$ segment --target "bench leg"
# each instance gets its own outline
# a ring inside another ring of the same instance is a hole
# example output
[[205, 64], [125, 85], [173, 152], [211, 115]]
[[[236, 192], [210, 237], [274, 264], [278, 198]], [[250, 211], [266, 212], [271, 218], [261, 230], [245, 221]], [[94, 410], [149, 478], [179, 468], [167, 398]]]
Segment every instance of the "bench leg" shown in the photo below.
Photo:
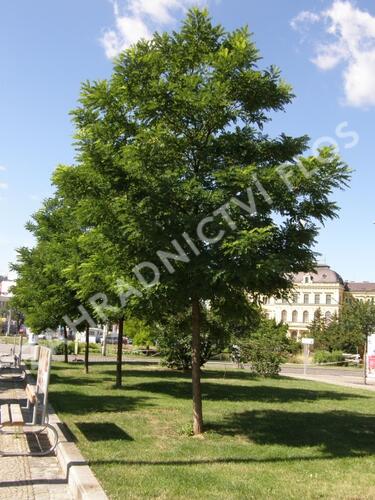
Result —
[[[11, 456], [43, 456], [48, 455], [54, 451], [58, 443], [58, 434], [54, 426], [48, 423], [45, 423], [40, 430], [31, 433], [38, 435], [46, 429], [51, 429], [53, 436], [53, 442], [50, 447], [46, 450], [35, 452], [30, 451], [28, 452], [7, 452], [0, 450], [0, 456], [4, 457]], [[7, 435], [13, 434], [17, 434], [17, 432], [5, 431], [0, 426], [0, 433]], [[25, 427], [32, 427], [34, 424], [25, 424], [24, 428]], [[39, 441], [37, 437], [38, 443]]]

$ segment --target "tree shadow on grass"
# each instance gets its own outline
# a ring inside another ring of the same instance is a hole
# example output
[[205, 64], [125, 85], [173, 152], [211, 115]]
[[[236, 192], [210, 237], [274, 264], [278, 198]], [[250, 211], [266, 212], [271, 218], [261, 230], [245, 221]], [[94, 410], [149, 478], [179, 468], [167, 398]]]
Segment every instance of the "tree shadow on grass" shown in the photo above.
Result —
[[222, 421], [208, 424], [205, 428], [221, 435], [236, 436], [243, 436], [258, 444], [265, 445], [281, 445], [291, 447], [320, 447], [324, 453], [337, 457], [344, 457], [368, 455], [375, 455], [375, 416], [343, 411], [321, 412], [291, 412], [272, 410], [257, 410], [232, 414]]
[[[344, 393], [332, 391], [280, 387], [260, 385], [245, 386], [233, 385], [228, 386], [224, 384], [209, 382], [204, 382], [202, 385], [202, 396], [205, 401], [246, 401], [271, 402], [285, 403], [295, 401], [311, 402], [324, 399], [340, 401], [355, 398], [367, 398], [368, 396], [349, 393]], [[191, 383], [183, 381], [177, 382], [162, 380], [162, 381], [139, 383], [123, 388], [129, 391], [133, 390], [171, 396], [180, 399], [191, 399], [192, 395]]]
[[109, 395], [93, 395], [85, 394], [81, 392], [68, 391], [64, 392], [50, 393], [50, 401], [56, 411], [76, 415], [83, 415], [94, 412], [125, 412], [153, 406], [148, 398], [135, 397], [131, 397], [122, 394], [117, 396]]
[[111, 381], [115, 381], [115, 376], [103, 376], [103, 374], [99, 372], [92, 372], [87, 375], [82, 373], [82, 377], [79, 377], [79, 373], [77, 376], [66, 375], [68, 376], [61, 375], [53, 372], [50, 375], [50, 381], [51, 385], [64, 384], [62, 385], [88, 386], [95, 386], [104, 382]]
[[101, 422], [97, 423], [93, 422], [79, 422], [75, 424], [88, 441], [96, 442], [99, 441], [109, 441], [114, 440], [129, 441], [133, 441], [132, 437], [120, 427], [116, 424], [112, 422]]

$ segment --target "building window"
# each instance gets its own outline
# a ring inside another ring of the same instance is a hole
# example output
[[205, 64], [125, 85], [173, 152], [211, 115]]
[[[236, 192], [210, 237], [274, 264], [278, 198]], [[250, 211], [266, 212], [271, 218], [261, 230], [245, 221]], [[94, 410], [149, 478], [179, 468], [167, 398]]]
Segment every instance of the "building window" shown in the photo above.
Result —
[[307, 275], [304, 279], [304, 283], [306, 284], [309, 283], [309, 278]]
[[293, 304], [297, 304], [298, 302], [298, 293], [294, 293], [292, 296], [292, 302]]
[[304, 304], [309, 304], [309, 294], [305, 293], [304, 296]]
[[332, 295], [330, 294], [326, 294], [326, 304], [328, 305], [332, 304]]
[[269, 298], [268, 297], [264, 297], [263, 300], [263, 304], [269, 304]]
[[308, 311], [304, 311], [303, 314], [303, 323], [309, 323], [309, 313]]
[[298, 321], [298, 313], [295, 309], [292, 313], [292, 321], [293, 323], [297, 323]]
[[287, 321], [287, 311], [285, 310], [284, 309], [281, 313], [281, 318], [282, 322], [286, 323]]
[[325, 320], [328, 324], [332, 319], [332, 315], [331, 312], [327, 311], [325, 314]]
[[315, 293], [314, 300], [314, 304], [316, 305], [320, 304], [320, 295], [318, 292], [316, 295]]

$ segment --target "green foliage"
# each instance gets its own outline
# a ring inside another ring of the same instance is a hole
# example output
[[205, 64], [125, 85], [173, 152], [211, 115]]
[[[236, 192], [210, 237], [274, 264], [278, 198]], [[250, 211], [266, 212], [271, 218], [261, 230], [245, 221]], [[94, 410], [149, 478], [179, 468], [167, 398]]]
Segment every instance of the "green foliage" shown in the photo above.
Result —
[[336, 363], [341, 365], [342, 367], [342, 361], [344, 361], [343, 353], [340, 351], [335, 350], [335, 351], [318, 350], [314, 352], [314, 363], [318, 364], [325, 363]]
[[[60, 342], [56, 344], [55, 342], [52, 342], [48, 345], [53, 348], [52, 349], [53, 353], [57, 355], [63, 355], [65, 351], [64, 350], [64, 346], [65, 346], [64, 342]], [[74, 342], [68, 342], [67, 344], [68, 354], [74, 354], [75, 351]]]
[[286, 335], [287, 333], [287, 326], [282, 324], [277, 324], [274, 320], [262, 319], [258, 328], [250, 333], [249, 339], [241, 341], [240, 345], [241, 349], [241, 355], [244, 361], [251, 363], [251, 370], [258, 375], [267, 376], [274, 376], [278, 374], [281, 368], [281, 363], [285, 361], [290, 353], [295, 349], [294, 342], [289, 340]]
[[[60, 196], [68, 201], [74, 215], [84, 227], [95, 228], [82, 234], [82, 240], [95, 239], [95, 245], [85, 245], [88, 254], [79, 271], [87, 270], [76, 286], [81, 290], [95, 275], [108, 291], [120, 277], [132, 285], [138, 286], [132, 271], [134, 265], [148, 260], [156, 264], [160, 272], [160, 284], [145, 290], [126, 304], [139, 310], [136, 316], [151, 320], [165, 315], [167, 310], [184, 313], [195, 296], [202, 303], [209, 299], [213, 306], [247, 304], [247, 292], [273, 294], [291, 286], [289, 273], [312, 268], [315, 260], [312, 248], [320, 222], [335, 216], [337, 207], [329, 198], [333, 189], [343, 187], [349, 178], [349, 170], [330, 149], [323, 149], [317, 157], [299, 158], [300, 166], [294, 160], [307, 149], [307, 136], [294, 138], [283, 134], [273, 140], [262, 132], [271, 112], [285, 109], [293, 97], [290, 86], [283, 81], [277, 68], [258, 69], [259, 54], [247, 29], [243, 28], [228, 33], [220, 26], [214, 26], [206, 11], [190, 10], [179, 32], [156, 34], [151, 41], [141, 41], [118, 57], [111, 80], [84, 83], [79, 106], [73, 113], [76, 128], [77, 164], [72, 167], [60, 166], [52, 178]], [[180, 243], [188, 253], [189, 262], [179, 259], [170, 261], [173, 273], [156, 256], [159, 251], [176, 251], [172, 243], [183, 234], [188, 234], [200, 254], [195, 256], [184, 240]], [[207, 236], [204, 242], [196, 233], [199, 223], [225, 205], [231, 224], [217, 212], [205, 230]], [[257, 210], [251, 215], [235, 203], [228, 203], [234, 197], [246, 207], [253, 196]], [[220, 230], [226, 235], [219, 242], [211, 240]], [[280, 165], [293, 188], [292, 193], [280, 172]], [[283, 223], [276, 224], [274, 214], [282, 214]], [[107, 257], [107, 267], [100, 266], [101, 257]], [[147, 282], [154, 276], [145, 272]], [[265, 191], [256, 188], [259, 180]], [[100, 271], [94, 272], [98, 262]]]
[[339, 315], [334, 317], [328, 322], [324, 320], [319, 309], [309, 329], [310, 334], [315, 340], [315, 348], [322, 350], [332, 351], [336, 350], [348, 353], [352, 353], [363, 352], [363, 347], [368, 334], [375, 331], [375, 305], [370, 303], [356, 300], [352, 300], [344, 304]]
[[146, 324], [146, 322], [135, 318], [130, 318], [125, 321], [124, 331], [125, 335], [132, 339], [133, 345], [141, 347], [146, 347], [155, 344], [155, 336], [151, 327]]
[[13, 296], [10, 302], [11, 306], [24, 313], [26, 323], [34, 332], [39, 333], [47, 329], [53, 329], [62, 324], [64, 315], [75, 317], [80, 302], [74, 290], [69, 286], [65, 274], [65, 270], [77, 257], [73, 240], [71, 236], [73, 222], [68, 209], [61, 200], [56, 197], [46, 200], [40, 210], [34, 214], [32, 220], [26, 226], [36, 240], [36, 245], [31, 249], [24, 247], [17, 250], [17, 262], [12, 265], [12, 269], [18, 273], [16, 283], [12, 290]]

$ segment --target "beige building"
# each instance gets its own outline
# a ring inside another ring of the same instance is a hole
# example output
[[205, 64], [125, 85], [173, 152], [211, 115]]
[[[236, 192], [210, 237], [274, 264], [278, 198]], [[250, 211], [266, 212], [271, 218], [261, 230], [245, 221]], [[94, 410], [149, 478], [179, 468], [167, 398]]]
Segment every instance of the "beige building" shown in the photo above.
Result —
[[318, 265], [313, 273], [299, 273], [294, 276], [293, 280], [295, 284], [294, 290], [288, 299], [278, 299], [274, 297], [264, 298], [263, 307], [268, 317], [274, 319], [278, 322], [283, 322], [289, 324], [289, 333], [292, 337], [297, 338], [306, 335], [310, 324], [313, 321], [316, 311], [320, 309], [322, 315], [328, 322], [338, 312], [344, 302], [346, 286], [341, 276], [327, 265]]
[[354, 299], [369, 302], [375, 304], [375, 283], [365, 282], [348, 282], [346, 285], [347, 288], [346, 295], [349, 300], [349, 296]]

